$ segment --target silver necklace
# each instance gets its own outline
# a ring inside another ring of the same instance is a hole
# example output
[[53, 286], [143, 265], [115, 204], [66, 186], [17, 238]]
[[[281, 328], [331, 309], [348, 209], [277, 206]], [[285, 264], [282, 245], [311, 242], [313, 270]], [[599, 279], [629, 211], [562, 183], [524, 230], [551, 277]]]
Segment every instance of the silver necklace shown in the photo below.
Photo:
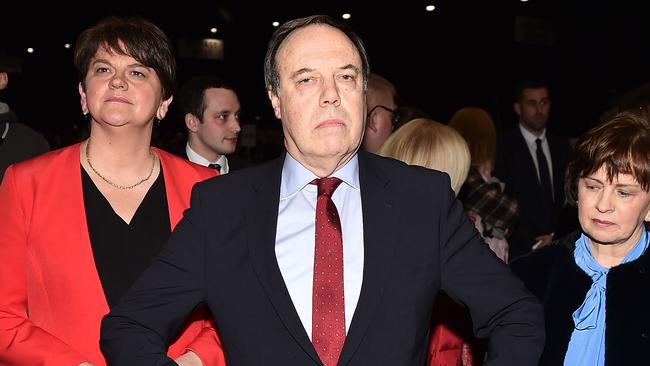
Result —
[[155, 166], [156, 160], [156, 156], [150, 148], [150, 154], [152, 158], [152, 164], [150, 172], [147, 176], [136, 183], [132, 185], [124, 186], [126, 185], [121, 185], [114, 183], [109, 180], [96, 170], [94, 166], [93, 166], [89, 157], [90, 138], [89, 138], [86, 145], [85, 152], [85, 156], [88, 163], [92, 171], [104, 181], [110, 185], [116, 188], [123, 190], [127, 190], [132, 189], [145, 182], [150, 179], [153, 173]]

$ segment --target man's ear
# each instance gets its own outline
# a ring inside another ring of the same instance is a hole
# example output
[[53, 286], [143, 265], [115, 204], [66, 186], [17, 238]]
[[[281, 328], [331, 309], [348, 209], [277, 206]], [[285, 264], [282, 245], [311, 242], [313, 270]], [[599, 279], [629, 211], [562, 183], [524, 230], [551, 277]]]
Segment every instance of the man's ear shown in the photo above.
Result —
[[271, 102], [274, 113], [276, 117], [276, 118], [281, 119], [281, 102], [279, 97], [275, 91], [273, 91], [271, 86], [270, 85], [267, 89], [267, 94]]
[[378, 129], [377, 128], [377, 123], [375, 119], [375, 113], [372, 113], [371, 115], [366, 118], [366, 129], [368, 129], [372, 131], [374, 133], [376, 133]]
[[184, 118], [187, 129], [192, 132], [197, 132], [199, 128], [200, 121], [196, 116], [191, 113], [186, 113], [185, 117]]
[[516, 114], [520, 116], [521, 116], [521, 104], [518, 102], [514, 102], [513, 104], [513, 108]]

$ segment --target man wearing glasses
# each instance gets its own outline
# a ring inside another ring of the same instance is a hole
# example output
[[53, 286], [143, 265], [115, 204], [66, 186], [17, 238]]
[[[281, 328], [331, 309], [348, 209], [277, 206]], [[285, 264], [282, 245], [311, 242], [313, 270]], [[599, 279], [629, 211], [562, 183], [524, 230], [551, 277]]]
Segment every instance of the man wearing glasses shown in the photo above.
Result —
[[367, 111], [366, 126], [362, 146], [368, 152], [376, 153], [380, 147], [393, 131], [398, 120], [399, 116], [396, 111], [397, 107], [395, 100], [396, 92], [395, 87], [386, 79], [376, 74], [370, 74], [368, 81], [367, 96], [366, 100], [367, 106]]

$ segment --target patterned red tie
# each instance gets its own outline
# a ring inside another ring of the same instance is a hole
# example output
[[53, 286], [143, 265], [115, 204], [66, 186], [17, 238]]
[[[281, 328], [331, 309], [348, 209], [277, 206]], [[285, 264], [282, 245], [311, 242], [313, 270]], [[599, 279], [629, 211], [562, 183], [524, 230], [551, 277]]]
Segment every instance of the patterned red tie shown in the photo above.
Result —
[[326, 178], [316, 179], [310, 183], [318, 185], [318, 194], [316, 210], [315, 250], [312, 307], [312, 342], [321, 360], [325, 366], [336, 366], [346, 337], [345, 324], [345, 313], [343, 267], [343, 253], [341, 227], [339, 216], [335, 205], [331, 198], [334, 191], [341, 182], [340, 178]]

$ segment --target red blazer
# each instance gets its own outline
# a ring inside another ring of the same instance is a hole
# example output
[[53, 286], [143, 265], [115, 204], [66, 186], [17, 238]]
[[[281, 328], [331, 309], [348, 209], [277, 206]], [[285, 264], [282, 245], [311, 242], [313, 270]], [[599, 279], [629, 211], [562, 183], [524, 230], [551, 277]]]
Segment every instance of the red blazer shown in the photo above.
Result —
[[456, 330], [453, 329], [456, 324], [463, 322], [462, 314], [464, 314], [458, 305], [444, 292], [439, 292], [434, 305], [434, 313], [432, 321], [431, 337], [429, 342], [426, 366], [462, 366], [462, 357], [463, 339]]
[[[99, 347], [100, 321], [109, 310], [96, 269], [88, 233], [83, 197], [80, 161], [80, 145], [77, 144], [7, 168], [0, 190], [0, 316], [0, 365], [74, 366], [87, 360], [97, 366], [106, 364]], [[161, 163], [168, 203], [171, 228], [175, 227], [182, 217], [183, 210], [188, 207], [193, 184], [217, 174], [214, 170], [198, 166], [155, 148]], [[219, 338], [211, 324], [200, 314], [194, 314], [168, 351], [170, 357], [175, 358], [190, 349], [199, 355], [206, 366], [226, 365]]]

